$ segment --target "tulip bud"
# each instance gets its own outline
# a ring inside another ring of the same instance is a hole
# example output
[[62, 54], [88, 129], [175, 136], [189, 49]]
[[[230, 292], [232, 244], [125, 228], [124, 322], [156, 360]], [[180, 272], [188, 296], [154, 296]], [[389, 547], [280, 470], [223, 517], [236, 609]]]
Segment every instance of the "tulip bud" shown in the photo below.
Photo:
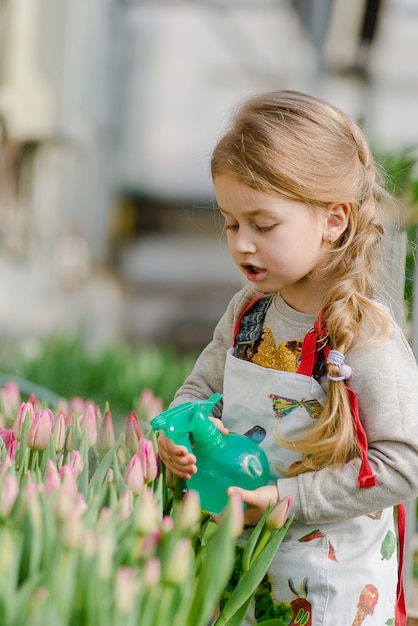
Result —
[[11, 416], [18, 408], [21, 402], [21, 398], [20, 391], [18, 384], [14, 381], [7, 381], [0, 390], [0, 403], [3, 412], [6, 418]]
[[95, 409], [94, 405], [89, 402], [82, 416], [80, 421], [80, 425], [81, 431], [87, 433], [87, 441], [89, 448], [95, 445], [97, 438], [97, 423]]
[[68, 465], [64, 465], [59, 472], [61, 480], [61, 488], [59, 492], [62, 497], [63, 502], [61, 503], [64, 505], [66, 504], [70, 507], [72, 507], [77, 498], [78, 494], [78, 490], [76, 481], [74, 476], [73, 471]]
[[27, 444], [31, 449], [39, 451], [47, 449], [48, 447], [51, 435], [54, 418], [52, 412], [48, 409], [43, 409], [35, 414], [34, 418], [29, 430], [27, 438]]
[[111, 412], [108, 408], [105, 413], [101, 424], [97, 432], [97, 436], [96, 447], [98, 454], [102, 456], [114, 445], [115, 441], [115, 432]]
[[12, 428], [14, 433], [17, 440], [20, 441], [21, 434], [24, 422], [28, 418], [32, 424], [34, 417], [34, 408], [32, 402], [22, 402], [16, 414], [13, 424]]
[[70, 510], [68, 514], [63, 520], [62, 529], [61, 531], [64, 544], [65, 545], [70, 548], [79, 548], [84, 545], [85, 531], [84, 525], [82, 517], [87, 506], [78, 505]]
[[290, 495], [284, 498], [277, 503], [272, 510], [267, 518], [266, 523], [266, 527], [270, 530], [274, 530], [282, 528], [287, 521], [292, 500], [292, 496]]
[[174, 526], [174, 521], [172, 516], [170, 515], [164, 515], [162, 519], [161, 526], [163, 532], [169, 533], [173, 530]]
[[77, 479], [80, 474], [84, 468], [84, 462], [81, 454], [79, 450], [72, 450], [70, 454], [70, 467], [72, 471], [75, 478]]
[[194, 490], [191, 490], [186, 492], [177, 510], [175, 518], [175, 526], [181, 531], [185, 530], [189, 531], [193, 531], [200, 520], [201, 516], [200, 497], [198, 492]]
[[96, 529], [99, 534], [107, 532], [110, 527], [111, 527], [113, 518], [113, 514], [112, 510], [108, 507], [102, 507], [99, 512]]
[[138, 447], [137, 454], [140, 460], [143, 471], [144, 477], [145, 482], [151, 482], [155, 480], [158, 474], [158, 470], [157, 459], [152, 442], [148, 439], [142, 438], [140, 442]]
[[50, 459], [48, 459], [45, 471], [44, 482], [47, 493], [51, 493], [55, 491], [60, 488], [61, 484], [59, 473], [57, 467], [54, 462]]
[[62, 452], [65, 446], [66, 432], [67, 429], [66, 424], [64, 413], [60, 412], [56, 421], [52, 429], [52, 435], [54, 444], [54, 448], [57, 453]]
[[4, 444], [9, 458], [13, 460], [19, 443], [17, 440], [13, 431], [9, 429], [0, 428], [0, 437]]
[[132, 492], [128, 489], [119, 499], [120, 511], [118, 519], [121, 521], [128, 518], [132, 512]]
[[181, 538], [176, 543], [163, 569], [163, 576], [166, 582], [176, 585], [181, 585], [187, 578], [189, 574], [192, 562], [192, 545], [189, 538]]
[[124, 475], [124, 479], [129, 489], [134, 493], [139, 494], [143, 488], [144, 484], [144, 479], [142, 467], [139, 457], [135, 453], [131, 458], [126, 468]]
[[79, 415], [83, 414], [86, 408], [86, 404], [83, 398], [79, 397], [80, 396], [75, 396], [70, 399], [69, 405], [69, 409], [70, 413], [74, 413], [78, 415]]
[[137, 503], [135, 514], [135, 529], [142, 534], [146, 535], [153, 532], [158, 522], [158, 511], [154, 495], [152, 489], [145, 487], [142, 491], [140, 498]]
[[141, 415], [145, 420], [149, 422], [155, 417], [161, 413], [163, 409], [163, 402], [161, 398], [155, 396], [152, 389], [144, 388], [141, 393], [138, 404], [139, 411]]
[[16, 477], [12, 475], [7, 475], [4, 479], [1, 486], [0, 495], [0, 514], [3, 518], [7, 517], [10, 513], [13, 507], [18, 495], [19, 491], [19, 485], [18, 481]]
[[143, 579], [144, 584], [149, 588], [153, 587], [159, 583], [161, 578], [161, 563], [159, 559], [155, 557], [149, 557], [144, 564], [142, 571]]
[[116, 570], [116, 603], [118, 611], [121, 615], [127, 616], [131, 615], [136, 597], [139, 590], [139, 582], [137, 576], [137, 574], [133, 568], [121, 566]]
[[11, 457], [7, 455], [0, 463], [0, 481], [7, 475], [8, 471], [12, 465], [12, 461]]
[[37, 397], [34, 393], [32, 393], [29, 395], [28, 402], [29, 402], [33, 405], [34, 411], [35, 413], [41, 410], [42, 408], [41, 403]]
[[125, 418], [125, 444], [128, 449], [133, 453], [137, 451], [140, 440], [143, 438], [143, 433], [139, 423], [138, 417], [134, 411], [132, 411], [129, 416], [130, 417]]

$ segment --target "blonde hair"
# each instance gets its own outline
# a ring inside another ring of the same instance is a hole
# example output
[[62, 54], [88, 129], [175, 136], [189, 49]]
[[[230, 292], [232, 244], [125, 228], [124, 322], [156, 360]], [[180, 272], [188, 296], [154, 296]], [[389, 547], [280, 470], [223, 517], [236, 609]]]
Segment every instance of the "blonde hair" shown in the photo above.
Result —
[[[323, 314], [331, 347], [345, 353], [357, 343], [365, 326], [373, 342], [385, 337], [390, 326], [385, 308], [375, 300], [384, 230], [379, 217], [379, 206], [384, 198], [390, 199], [383, 186], [382, 174], [358, 125], [335, 106], [309, 95], [292, 91], [277, 91], [254, 96], [240, 107], [234, 117], [230, 128], [214, 148], [211, 163], [212, 177], [226, 173], [236, 176], [241, 181], [256, 190], [303, 202], [321, 211], [331, 203], [348, 203], [350, 207], [348, 227], [332, 246], [326, 267], [320, 270], [324, 283]], [[322, 413], [312, 428], [300, 439], [289, 441], [277, 436], [281, 444], [302, 452], [302, 462], [287, 472], [291, 475], [348, 461], [359, 454], [347, 391], [344, 382], [330, 381]], [[329, 368], [330, 375], [339, 375], [331, 364]]]

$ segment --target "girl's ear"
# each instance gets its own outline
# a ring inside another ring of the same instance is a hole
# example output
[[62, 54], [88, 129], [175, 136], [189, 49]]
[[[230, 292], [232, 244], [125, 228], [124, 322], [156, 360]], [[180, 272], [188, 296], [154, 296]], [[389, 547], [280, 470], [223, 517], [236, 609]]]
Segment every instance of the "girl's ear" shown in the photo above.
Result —
[[334, 203], [326, 206], [326, 217], [323, 236], [324, 241], [331, 243], [335, 242], [348, 227], [349, 219], [351, 208], [349, 203]]

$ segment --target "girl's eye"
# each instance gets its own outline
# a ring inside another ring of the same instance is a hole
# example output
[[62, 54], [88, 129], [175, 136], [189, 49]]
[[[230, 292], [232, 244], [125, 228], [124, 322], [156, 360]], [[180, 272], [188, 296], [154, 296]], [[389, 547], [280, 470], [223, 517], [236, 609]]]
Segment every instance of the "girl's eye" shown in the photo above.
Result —
[[227, 224], [226, 222], [225, 227], [226, 230], [230, 230], [237, 231], [239, 227], [239, 225], [237, 224]]
[[277, 224], [271, 224], [273, 225], [263, 226], [255, 226], [256, 230], [260, 232], [268, 232], [272, 230], [276, 225]]

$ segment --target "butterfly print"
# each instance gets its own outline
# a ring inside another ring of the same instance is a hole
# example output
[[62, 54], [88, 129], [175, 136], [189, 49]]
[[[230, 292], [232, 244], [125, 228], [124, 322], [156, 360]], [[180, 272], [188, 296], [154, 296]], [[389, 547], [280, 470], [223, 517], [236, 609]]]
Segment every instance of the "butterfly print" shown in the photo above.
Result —
[[321, 404], [316, 400], [295, 400], [290, 398], [274, 395], [276, 394], [269, 394], [268, 398], [272, 399], [273, 409], [276, 417], [280, 419], [290, 414], [291, 412], [299, 407], [305, 408], [308, 413], [312, 418], [316, 419], [320, 416], [322, 409]]

